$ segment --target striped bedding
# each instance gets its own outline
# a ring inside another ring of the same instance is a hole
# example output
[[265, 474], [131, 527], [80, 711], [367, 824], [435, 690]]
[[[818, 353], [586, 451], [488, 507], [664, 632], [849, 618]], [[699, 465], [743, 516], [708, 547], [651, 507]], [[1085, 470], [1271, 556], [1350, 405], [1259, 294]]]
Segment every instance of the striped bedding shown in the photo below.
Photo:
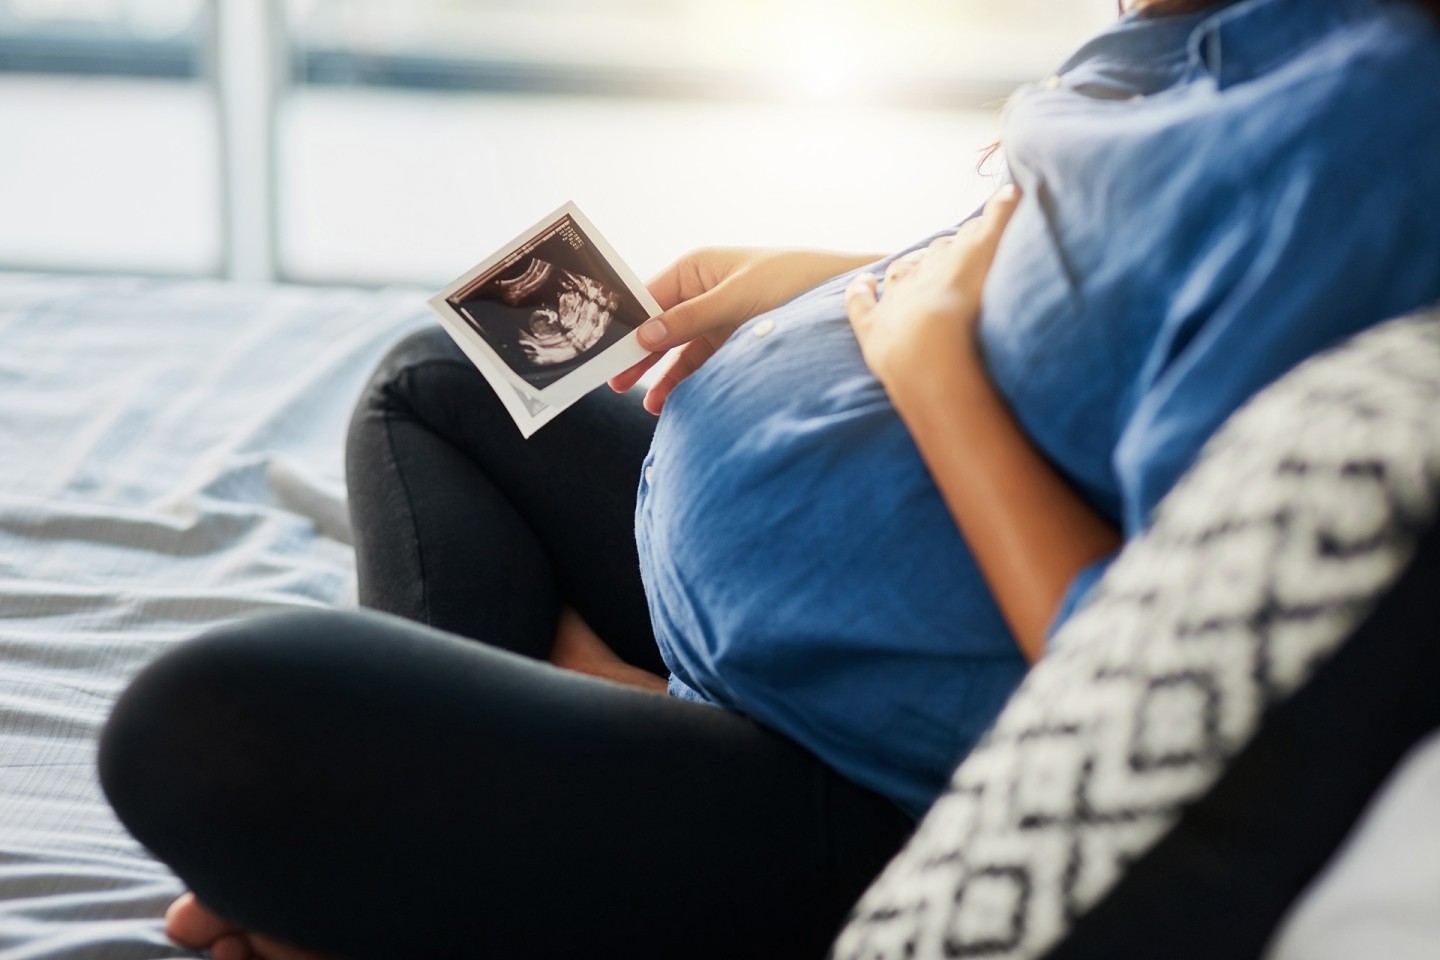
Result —
[[168, 645], [224, 621], [262, 611], [347, 604], [353, 596], [353, 564], [344, 502], [342, 444], [349, 408], [373, 365], [396, 338], [430, 319], [418, 292], [245, 287], [216, 283], [0, 275], [0, 958], [129, 960], [186, 955], [165, 941], [157, 919], [180, 885], [118, 826], [100, 794], [93, 765], [95, 735], [127, 678]]

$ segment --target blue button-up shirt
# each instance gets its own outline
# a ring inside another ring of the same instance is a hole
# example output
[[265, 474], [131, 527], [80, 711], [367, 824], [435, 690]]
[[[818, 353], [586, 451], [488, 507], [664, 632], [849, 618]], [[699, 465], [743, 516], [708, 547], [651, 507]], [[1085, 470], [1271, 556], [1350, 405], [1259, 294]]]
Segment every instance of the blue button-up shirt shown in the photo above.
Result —
[[[1148, 19], [1129, 16], [1081, 49], [1052, 80], [1016, 94], [1006, 112], [1005, 145], [1011, 174], [1025, 192], [988, 279], [978, 335], [991, 377], [1034, 442], [1096, 509], [1134, 536], [1219, 424], [1252, 394], [1304, 358], [1356, 331], [1440, 298], [1440, 26], [1409, 3], [1380, 0], [1245, 0], [1208, 13]], [[669, 398], [654, 440], [637, 503], [637, 540], [656, 633], [672, 673], [672, 693], [738, 710], [800, 742], [845, 775], [919, 816], [1002, 705], [1026, 668], [977, 567], [904, 427], [862, 359], [845, 316], [842, 276], [745, 325]], [[1062, 618], [1104, 565], [1077, 577]]]

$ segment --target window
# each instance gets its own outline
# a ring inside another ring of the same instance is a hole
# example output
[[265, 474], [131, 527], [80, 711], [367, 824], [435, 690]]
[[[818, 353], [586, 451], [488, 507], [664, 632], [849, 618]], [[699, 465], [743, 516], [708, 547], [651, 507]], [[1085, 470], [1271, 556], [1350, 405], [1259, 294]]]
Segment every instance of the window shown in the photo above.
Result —
[[199, 0], [0, 0], [0, 212], [0, 264], [13, 268], [138, 271], [149, 273], [214, 274], [220, 267], [217, 148], [211, 95], [203, 80], [204, 4]]
[[900, 0], [884, 5], [845, 0], [188, 0], [0, 0], [0, 126], [11, 146], [0, 157], [0, 264], [12, 267], [127, 270], [376, 284], [444, 281], [565, 199], [576, 199], [642, 274], [700, 242], [798, 243], [885, 250], [906, 243], [957, 219], [991, 188], [975, 170], [978, 148], [996, 138], [995, 108], [1017, 84], [1049, 73], [1080, 39], [1115, 16], [1113, 0]]

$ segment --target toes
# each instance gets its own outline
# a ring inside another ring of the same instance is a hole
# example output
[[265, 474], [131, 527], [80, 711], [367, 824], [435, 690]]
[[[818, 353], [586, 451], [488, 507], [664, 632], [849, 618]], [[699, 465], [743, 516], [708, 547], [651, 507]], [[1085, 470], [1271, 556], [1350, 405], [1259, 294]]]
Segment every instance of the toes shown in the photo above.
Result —
[[208, 948], [212, 960], [333, 960], [328, 956], [303, 950], [257, 934], [249, 933], [223, 919], [203, 905], [192, 893], [185, 893], [173, 903], [166, 914], [166, 933], [180, 945], [195, 948]]
[[176, 900], [166, 912], [166, 934], [179, 944], [190, 947], [207, 947], [228, 934], [237, 933], [238, 929], [224, 920], [204, 906], [192, 893], [186, 893]]
[[248, 939], [242, 934], [228, 934], [214, 941], [210, 946], [210, 955], [213, 960], [251, 960], [254, 956]]
[[256, 955], [261, 960], [333, 960], [327, 955], [306, 951], [257, 934], [251, 934], [250, 941]]

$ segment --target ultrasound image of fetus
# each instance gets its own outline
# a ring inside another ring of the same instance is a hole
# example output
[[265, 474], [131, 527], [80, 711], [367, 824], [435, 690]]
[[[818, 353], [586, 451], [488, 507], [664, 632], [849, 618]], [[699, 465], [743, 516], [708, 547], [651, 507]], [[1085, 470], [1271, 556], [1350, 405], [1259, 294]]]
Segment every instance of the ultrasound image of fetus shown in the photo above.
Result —
[[602, 284], [590, 278], [533, 257], [526, 269], [520, 276], [497, 283], [496, 292], [501, 300], [512, 306], [538, 303], [517, 336], [519, 346], [526, 359], [535, 366], [551, 366], [572, 360], [597, 344], [606, 332], [619, 305], [619, 297]]

